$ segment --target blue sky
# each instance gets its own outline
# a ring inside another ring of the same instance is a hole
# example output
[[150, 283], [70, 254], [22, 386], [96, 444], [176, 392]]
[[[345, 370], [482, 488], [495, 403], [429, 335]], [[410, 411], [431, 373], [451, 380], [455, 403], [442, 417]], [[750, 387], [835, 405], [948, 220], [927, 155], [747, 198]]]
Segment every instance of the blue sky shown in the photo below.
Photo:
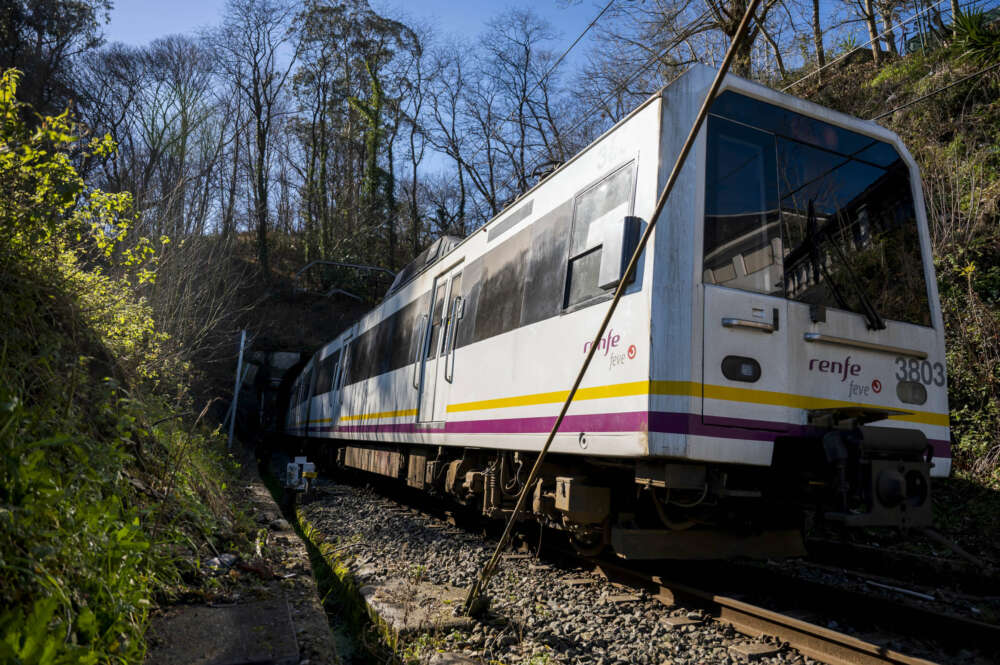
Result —
[[[506, 3], [493, 0], [413, 0], [409, 2], [373, 0], [372, 5], [376, 10], [393, 17], [404, 16], [431, 25], [438, 34], [468, 35], [475, 36], [481, 31], [488, 20], [508, 7], [529, 7], [552, 23], [559, 37], [551, 46], [552, 50], [562, 52], [597, 14], [605, 3], [598, 0], [538, 0], [533, 3]], [[179, 33], [193, 33], [200, 29], [219, 24], [227, 0], [116, 0], [109, 24], [105, 26], [105, 36], [108, 42], [122, 42], [132, 45], [143, 45], [161, 36]], [[583, 40], [572, 52], [575, 57], [587, 51], [587, 40]]]

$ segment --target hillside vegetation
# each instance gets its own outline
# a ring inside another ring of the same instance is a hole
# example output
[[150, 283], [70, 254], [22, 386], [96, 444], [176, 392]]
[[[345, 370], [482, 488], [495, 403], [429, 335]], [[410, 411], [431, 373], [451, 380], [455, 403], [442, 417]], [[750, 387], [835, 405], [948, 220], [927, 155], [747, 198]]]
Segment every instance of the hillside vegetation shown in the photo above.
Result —
[[14, 99], [19, 75], [7, 70], [0, 80], [0, 303], [0, 451], [0, 662], [21, 664], [142, 662], [147, 614], [156, 602], [182, 593], [204, 554], [241, 538], [225, 498], [225, 482], [234, 466], [224, 458], [218, 436], [199, 424], [185, 391], [183, 363], [171, 361], [148, 304], [134, 295], [134, 288], [154, 278], [156, 242], [132, 238], [129, 194], [111, 194], [88, 187], [73, 165], [116, 149], [109, 137], [83, 141], [71, 116], [39, 117]]

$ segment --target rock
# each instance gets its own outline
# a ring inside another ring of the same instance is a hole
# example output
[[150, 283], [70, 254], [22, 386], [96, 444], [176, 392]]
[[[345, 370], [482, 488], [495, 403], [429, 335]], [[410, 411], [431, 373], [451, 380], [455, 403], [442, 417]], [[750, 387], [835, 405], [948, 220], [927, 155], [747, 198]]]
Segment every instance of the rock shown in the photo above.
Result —
[[210, 559], [205, 563], [205, 567], [211, 572], [215, 574], [224, 574], [238, 561], [238, 557], [236, 555], [229, 553], [225, 553]]
[[288, 531], [292, 530], [290, 523], [286, 520], [282, 518], [272, 520], [269, 524], [269, 529], [276, 531]]

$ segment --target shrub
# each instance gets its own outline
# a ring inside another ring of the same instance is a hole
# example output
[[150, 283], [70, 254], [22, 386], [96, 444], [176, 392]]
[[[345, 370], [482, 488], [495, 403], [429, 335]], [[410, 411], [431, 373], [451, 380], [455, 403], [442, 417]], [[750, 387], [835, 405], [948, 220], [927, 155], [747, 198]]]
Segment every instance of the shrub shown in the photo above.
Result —
[[[232, 538], [232, 518], [221, 495], [226, 470], [218, 436], [183, 422], [178, 413], [189, 409], [177, 367], [165, 366], [161, 348], [166, 339], [155, 324], [147, 304], [134, 296], [133, 286], [154, 279], [155, 259], [150, 240], [132, 237], [131, 196], [88, 188], [73, 164], [115, 149], [109, 136], [85, 141], [70, 114], [39, 118], [33, 128], [23, 121], [32, 111], [16, 101], [17, 72], [0, 74], [0, 319], [0, 663], [140, 663], [144, 652], [143, 634], [151, 604], [178, 585], [186, 558], [195, 560], [216, 532]], [[174, 400], [159, 395], [167, 385], [174, 391]]]

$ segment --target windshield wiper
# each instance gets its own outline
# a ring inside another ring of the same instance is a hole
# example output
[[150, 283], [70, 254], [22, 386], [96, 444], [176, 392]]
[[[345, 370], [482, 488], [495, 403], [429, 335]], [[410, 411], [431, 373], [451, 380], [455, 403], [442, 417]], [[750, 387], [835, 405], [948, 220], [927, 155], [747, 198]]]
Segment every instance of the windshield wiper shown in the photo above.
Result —
[[819, 284], [825, 281], [841, 309], [850, 310], [850, 306], [837, 284], [833, 279], [820, 255], [820, 246], [818, 242], [819, 232], [814, 207], [814, 201], [809, 199], [807, 209], [806, 230], [807, 234], [804, 243], [808, 241], [809, 262], [812, 272], [813, 283]]
[[[886, 324], [865, 293], [847, 258], [839, 244], [829, 233], [829, 223], [824, 226], [823, 232], [829, 244], [833, 246], [839, 257], [841, 263], [846, 270], [849, 283], [858, 298], [861, 306], [862, 314], [865, 318], [869, 330], [881, 330], [886, 328]], [[826, 276], [826, 280], [839, 304], [846, 309], [850, 310], [843, 297], [828, 271], [824, 263], [820, 262], [820, 266]], [[816, 231], [816, 219], [813, 198], [808, 201], [808, 210], [807, 225], [814, 247], [816, 247], [816, 241], [813, 235]]]

